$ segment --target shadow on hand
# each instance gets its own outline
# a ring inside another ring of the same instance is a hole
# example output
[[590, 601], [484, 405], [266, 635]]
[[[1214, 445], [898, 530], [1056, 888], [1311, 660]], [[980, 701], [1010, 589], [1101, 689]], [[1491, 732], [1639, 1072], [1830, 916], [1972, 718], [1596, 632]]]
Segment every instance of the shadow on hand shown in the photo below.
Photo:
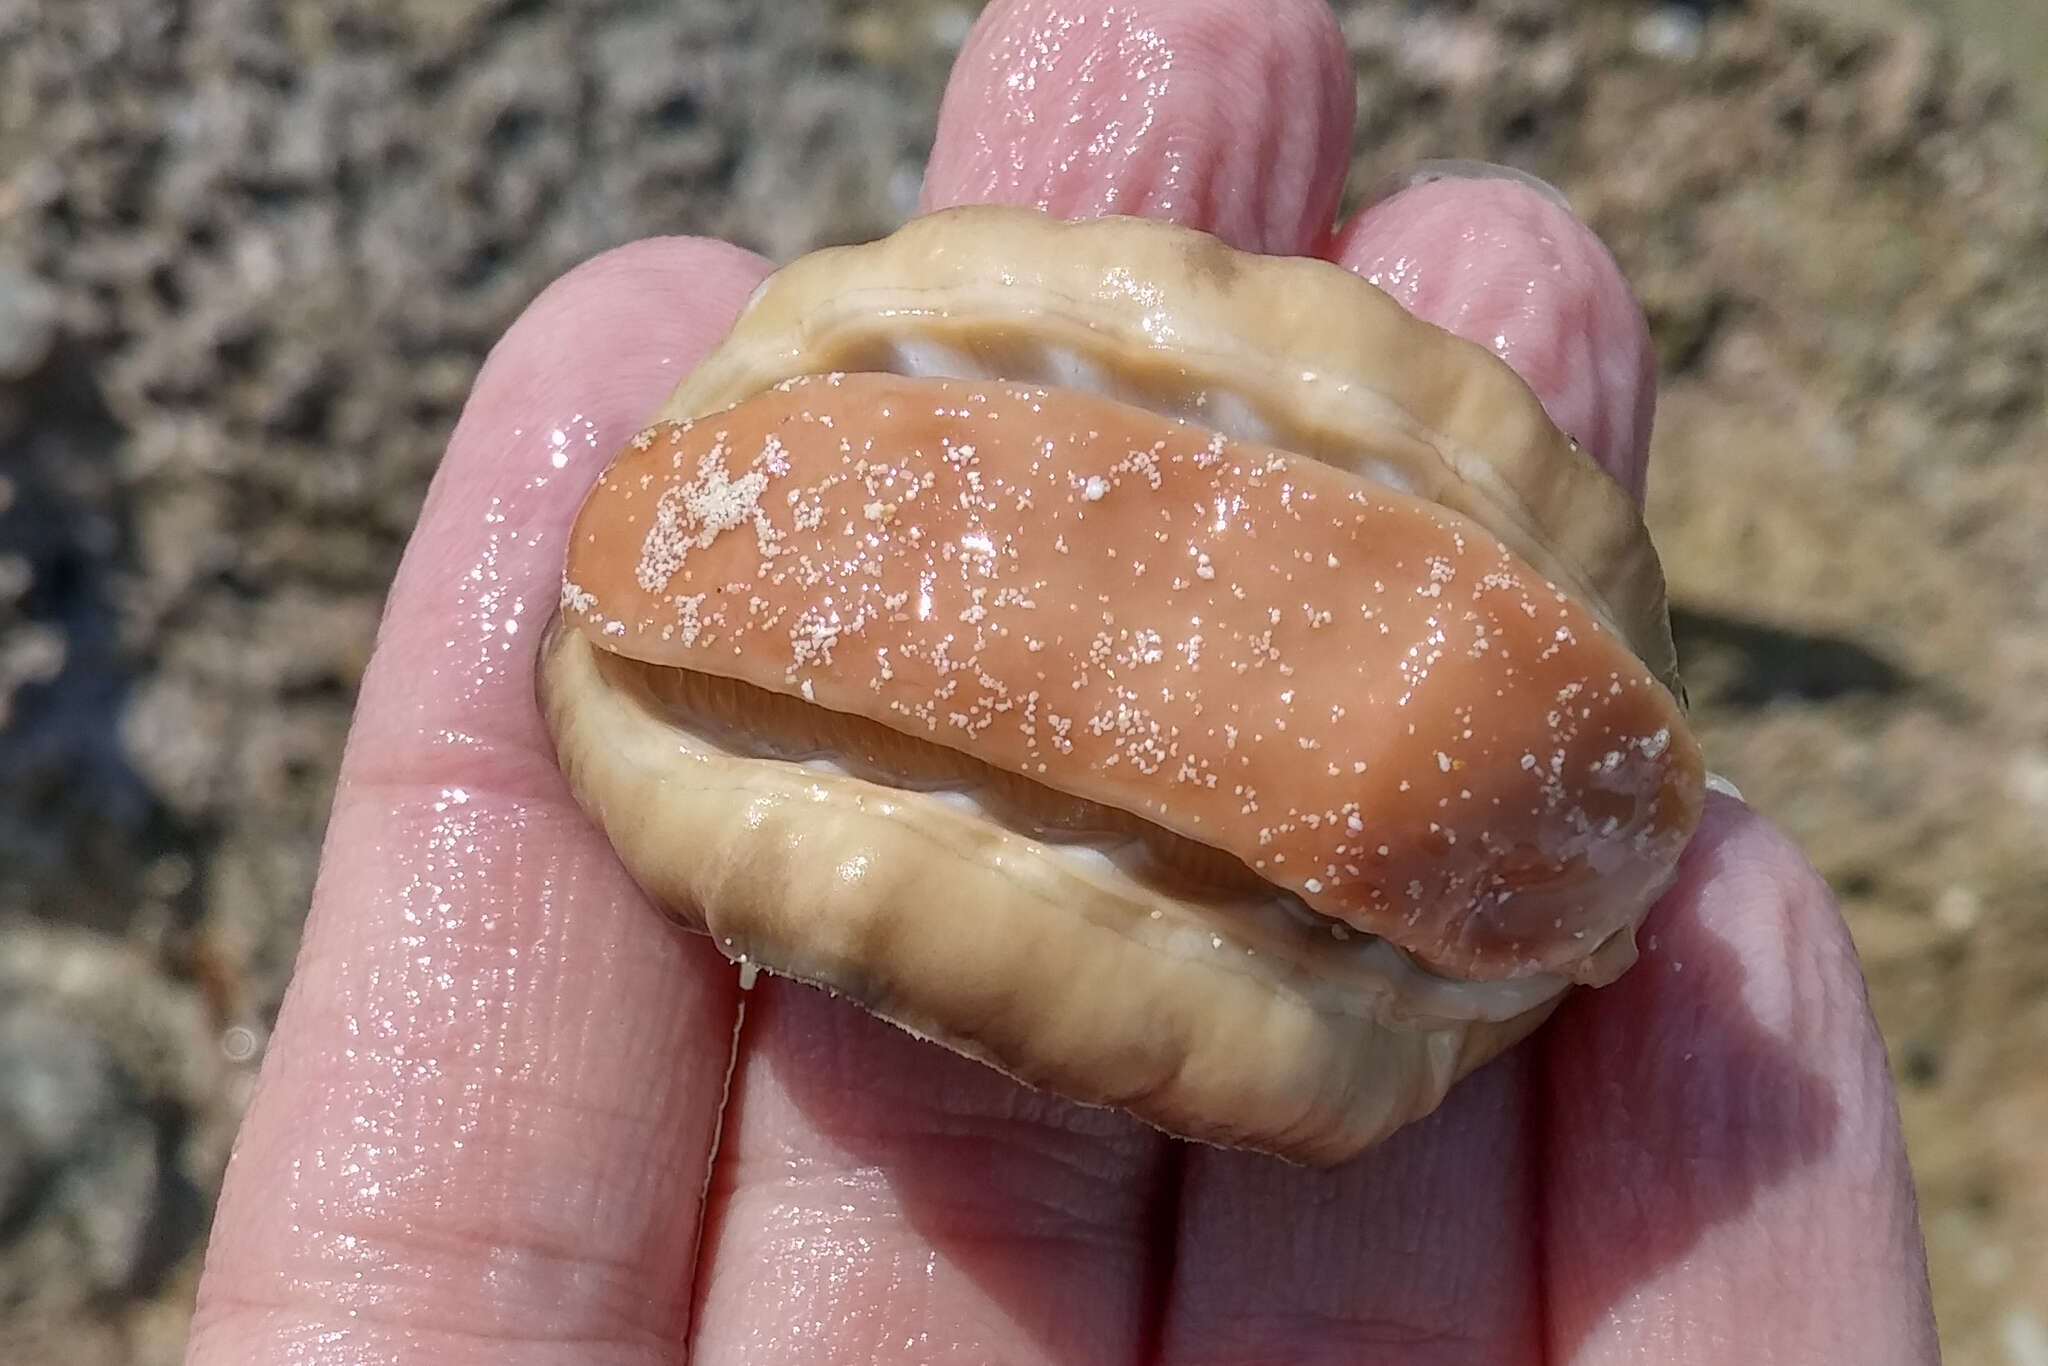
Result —
[[[884, 1237], [863, 1237], [860, 1256], [915, 1259], [891, 1272], [869, 1267], [829, 1271], [836, 1282], [879, 1277], [884, 1285], [926, 1275], [924, 1244], [945, 1268], [937, 1291], [919, 1290], [926, 1314], [944, 1315], [957, 1300], [946, 1283], [964, 1277], [1052, 1361], [1126, 1361], [1142, 1356], [1149, 1324], [1157, 1319], [1154, 1244], [1169, 1241], [1176, 1200], [1174, 1144], [1123, 1113], [1073, 1105], [903, 1032], [844, 1001], [787, 981], [765, 981], [748, 997], [745, 1038], [750, 1069], [765, 1065], [809, 1130], [796, 1144], [826, 1166], [850, 1169], [827, 1184], [859, 1192], [838, 1216], [868, 1231], [894, 1223], [894, 1204], [910, 1228], [903, 1248]], [[980, 1332], [991, 1316], [969, 1308], [966, 1331]], [[874, 1191], [886, 1215], [879, 1219], [862, 1203]], [[1000, 1357], [1004, 1341], [967, 1344]], [[735, 1094], [743, 1116], [756, 1099], [744, 1089]]]
[[[1152, 1354], [1170, 1287], [1180, 1308], [1220, 1295], [1273, 1346], [1293, 1317], [1306, 1338], [1359, 1348], [1438, 1338], [1425, 1354], [1442, 1359], [1447, 1335], [1487, 1360], [1544, 1359], [1536, 1336], [1547, 1321], [1553, 1346], [1574, 1346], [1638, 1289], [1683, 1265], [1710, 1231], [1751, 1214], [1761, 1195], [1831, 1152], [1839, 1110], [1828, 1082], [1802, 1061], [1801, 1039], [1758, 1020], [1755, 998], [1804, 1022], [1798, 981], [1754, 983], [1739, 947], [1694, 912], [1683, 885], [1643, 931], [1643, 960], [1616, 986], [1579, 995], [1523, 1049], [1463, 1085], [1443, 1112], [1346, 1166], [1321, 1173], [1250, 1155], [1188, 1150], [1120, 1114], [1069, 1105], [911, 1037], [817, 991], [781, 982], [752, 996], [751, 1042], [818, 1136], [888, 1184], [914, 1231], [1055, 1360], [1124, 1360]], [[1210, 1228], [1272, 1230], [1271, 1242], [1215, 1249], [1190, 1243]], [[1259, 1206], [1230, 1220], [1184, 1219], [1184, 1200]]]
[[[1766, 1295], [1749, 1304], [1742, 1290], [1802, 1280], [1825, 1296], [1828, 1267], [1785, 1264], [1816, 1230], [1801, 1225], [1826, 1208], [1845, 1135], [1838, 1080], [1857, 1066], [1855, 1043], [1869, 1027], [1853, 953], [1826, 893], [1784, 844], [1737, 807], [1717, 799], [1680, 868], [1679, 882], [1638, 934], [1642, 959], [1614, 986], [1566, 1003], [1544, 1038], [1546, 1255], [1552, 1347], [1570, 1352], [1612, 1318], [1635, 1318], [1630, 1302], [1648, 1292], [1662, 1302], [1645, 1314], [1696, 1312], [1740, 1334], [1745, 1313], [1764, 1316]], [[1770, 1324], [1754, 1324], [1759, 1347], [1770, 1340]], [[1690, 1294], [1678, 1269], [1699, 1272]]]

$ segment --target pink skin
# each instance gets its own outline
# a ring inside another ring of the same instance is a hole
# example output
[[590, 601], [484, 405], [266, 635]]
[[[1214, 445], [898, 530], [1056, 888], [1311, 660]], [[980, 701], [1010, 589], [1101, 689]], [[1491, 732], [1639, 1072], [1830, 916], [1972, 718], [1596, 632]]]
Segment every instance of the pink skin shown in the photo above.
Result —
[[[1843, 925], [1825, 887], [1785, 840], [1737, 802], [1716, 798], [1676, 887], [1645, 928], [1643, 964], [1614, 988], [1573, 998], [1546, 1031], [1463, 1086], [1440, 1114], [1330, 1174], [1171, 1142], [1127, 1118], [1038, 1096], [804, 988], [766, 981], [750, 995], [714, 1160], [739, 996], [732, 968], [641, 900], [563, 788], [531, 704], [531, 650], [554, 600], [566, 523], [601, 465], [724, 328], [767, 264], [721, 243], [665, 238], [624, 247], [569, 274], [515, 324], [481, 373], [402, 567], [361, 699], [306, 940], [219, 1208], [188, 1356], [195, 1366], [264, 1362], [1248, 1362], [1929, 1362], [1936, 1352], [1913, 1199], [1881, 1047]], [[1351, 124], [1351, 74], [1330, 16], [1311, 0], [1252, 7], [1218, 0], [998, 0], [968, 44], [948, 92], [925, 201], [1023, 200], [1075, 215], [1117, 209], [1175, 218], [1267, 252], [1330, 250], [1424, 315], [1497, 348], [1627, 488], [1641, 489], [1652, 381], [1643, 322], [1611, 262], [1583, 226], [1526, 188], [1489, 180], [1439, 183], [1406, 192], [1330, 232]]]

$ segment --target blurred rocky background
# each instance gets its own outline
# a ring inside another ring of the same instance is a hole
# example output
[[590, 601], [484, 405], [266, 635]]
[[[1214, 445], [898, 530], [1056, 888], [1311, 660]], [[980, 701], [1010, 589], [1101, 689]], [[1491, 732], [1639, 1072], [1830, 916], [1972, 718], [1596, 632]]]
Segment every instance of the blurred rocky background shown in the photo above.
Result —
[[[777, 257], [886, 231], [912, 208], [943, 77], [974, 7], [930, 0], [0, 0], [0, 1360], [22, 1366], [176, 1362], [213, 1193], [294, 953], [340, 747], [388, 578], [467, 385], [491, 340], [550, 277], [601, 248], [656, 231], [718, 233]], [[1634, 0], [1341, 3], [1360, 78], [1358, 187], [1419, 156], [1480, 155], [1556, 180], [1614, 247], [1650, 311], [1666, 381], [1652, 499], [1698, 715], [1715, 762], [1800, 839], [1842, 895], [1899, 1073], [1949, 1360], [1961, 1366], [2048, 1364], [2048, 554], [2048, 205], [2039, 0], [1981, 0], [1916, 16], [1898, 0], [1681, 4]]]

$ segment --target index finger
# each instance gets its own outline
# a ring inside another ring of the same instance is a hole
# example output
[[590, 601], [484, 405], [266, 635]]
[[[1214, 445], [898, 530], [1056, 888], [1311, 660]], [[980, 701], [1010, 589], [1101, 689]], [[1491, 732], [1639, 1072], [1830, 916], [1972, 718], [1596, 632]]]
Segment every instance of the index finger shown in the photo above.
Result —
[[192, 1363], [352, 1359], [512, 1362], [557, 1357], [570, 1342], [590, 1361], [668, 1360], [688, 1312], [703, 1177], [727, 1061], [734, 1000], [722, 960], [651, 913], [566, 793], [532, 702], [533, 649], [556, 602], [566, 526], [595, 472], [728, 323], [765, 264], [724, 244], [675, 239], [642, 242], [590, 262], [545, 292], [491, 354], [453, 437], [395, 583], [356, 715], [299, 963], [223, 1188], [187, 1355]]

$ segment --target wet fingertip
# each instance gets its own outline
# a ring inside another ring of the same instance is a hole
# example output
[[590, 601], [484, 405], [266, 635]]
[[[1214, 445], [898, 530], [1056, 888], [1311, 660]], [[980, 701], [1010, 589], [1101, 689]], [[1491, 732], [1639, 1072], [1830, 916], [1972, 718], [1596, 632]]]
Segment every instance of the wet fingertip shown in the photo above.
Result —
[[1440, 163], [1404, 172], [1399, 190], [1357, 211], [1339, 232], [1331, 258], [1364, 277], [1418, 316], [1491, 350], [1510, 365], [1537, 394], [1557, 427], [1577, 441], [1640, 505], [1645, 488], [1648, 445], [1655, 400], [1655, 369], [1646, 320], [1612, 253], [1552, 188], [1523, 174], [1445, 174]]
[[1239, 0], [1125, 0], [1113, 6], [1079, 0], [1018, 0], [986, 9], [963, 47], [947, 85], [919, 203], [921, 213], [970, 202], [1027, 204], [1065, 218], [1127, 213], [1196, 227], [1242, 249], [1299, 255], [1325, 241], [1341, 196], [1354, 121], [1355, 83], [1341, 31], [1324, 0], [1274, 0], [1254, 7]]

